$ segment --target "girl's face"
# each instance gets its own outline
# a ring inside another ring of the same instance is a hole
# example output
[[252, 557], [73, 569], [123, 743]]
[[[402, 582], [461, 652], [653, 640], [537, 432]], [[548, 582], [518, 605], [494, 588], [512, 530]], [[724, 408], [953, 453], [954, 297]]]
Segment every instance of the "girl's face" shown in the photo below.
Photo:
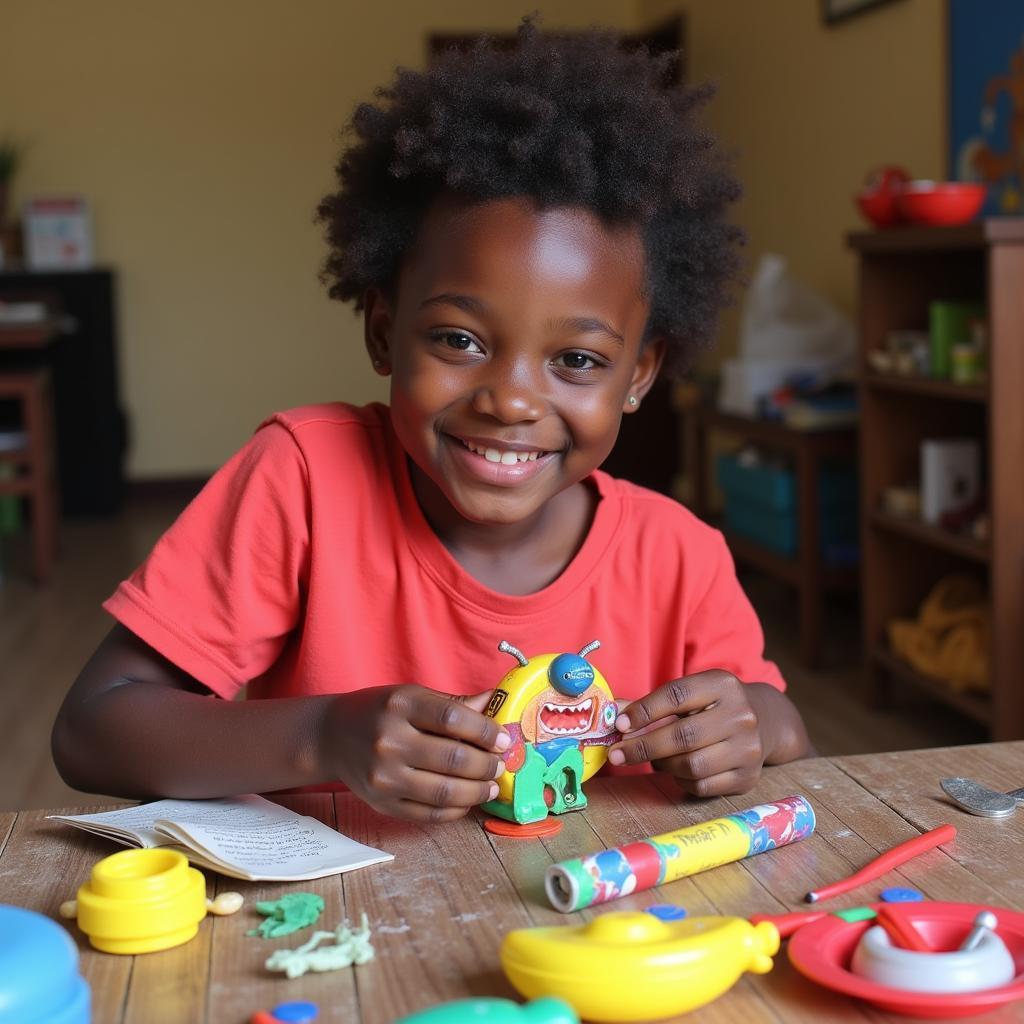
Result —
[[642, 398], [654, 380], [662, 357], [660, 344], [641, 345], [650, 305], [644, 293], [644, 249], [638, 229], [609, 229], [587, 211], [568, 207], [539, 211], [525, 199], [504, 199], [469, 205], [446, 199], [430, 210], [403, 265], [393, 300], [373, 291], [366, 298], [366, 343], [378, 370], [391, 373], [391, 413], [396, 434], [416, 466], [437, 488], [460, 518], [482, 524], [526, 523], [553, 497], [584, 478], [605, 460], [617, 437], [622, 413], [633, 410], [628, 397]]

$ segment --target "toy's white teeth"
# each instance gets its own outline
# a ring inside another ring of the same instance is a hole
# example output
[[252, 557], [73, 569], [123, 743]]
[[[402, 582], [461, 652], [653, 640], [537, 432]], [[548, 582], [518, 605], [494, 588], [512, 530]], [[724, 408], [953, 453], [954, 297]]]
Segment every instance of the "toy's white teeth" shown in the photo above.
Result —
[[544, 710], [554, 713], [574, 714], [575, 713], [589, 713], [592, 707], [592, 699], [590, 698], [579, 704], [564, 705], [547, 702], [544, 705]]
[[[543, 704], [541, 712], [541, 721], [546, 731], [553, 735], [575, 735], [587, 732], [590, 726], [593, 699], [589, 698], [578, 704], [566, 705], [547, 702]], [[566, 721], [573, 723], [568, 725], [555, 724], [555, 721]]]

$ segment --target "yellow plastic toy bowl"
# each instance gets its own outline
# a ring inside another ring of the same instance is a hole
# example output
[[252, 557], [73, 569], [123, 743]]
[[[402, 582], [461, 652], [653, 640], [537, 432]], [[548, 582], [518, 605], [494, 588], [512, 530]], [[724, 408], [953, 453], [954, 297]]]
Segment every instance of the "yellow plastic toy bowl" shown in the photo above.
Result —
[[666, 922], [646, 912], [610, 912], [580, 926], [534, 928], [510, 932], [503, 941], [500, 954], [503, 969], [514, 987], [525, 997], [558, 996], [567, 1001], [586, 1020], [598, 1022], [626, 1022], [654, 1020], [689, 1012], [724, 994], [745, 972], [767, 973], [780, 943], [777, 927], [766, 921], [755, 926], [742, 918], [711, 916]]
[[78, 889], [78, 923], [96, 949], [109, 953], [134, 954], [162, 950], [184, 943], [196, 935], [199, 923], [206, 915], [206, 887], [202, 873], [189, 866], [185, 856], [173, 850], [142, 849], [121, 851], [94, 864], [90, 879]]
[[[497, 723], [503, 725], [520, 722], [528, 707], [550, 688], [548, 668], [559, 655], [555, 652], [531, 657], [527, 666], [518, 666], [509, 671], [499, 684], [496, 693], [505, 695], [502, 702], [492, 716]], [[608, 747], [604, 745], [593, 744], [583, 748], [583, 771], [580, 784], [592, 776], [606, 763]], [[497, 799], [509, 802], [513, 799], [515, 773], [506, 770], [498, 779], [499, 792]], [[606, 704], [616, 705], [610, 687], [599, 670], [591, 663], [594, 673], [594, 680], [591, 686], [597, 688]]]

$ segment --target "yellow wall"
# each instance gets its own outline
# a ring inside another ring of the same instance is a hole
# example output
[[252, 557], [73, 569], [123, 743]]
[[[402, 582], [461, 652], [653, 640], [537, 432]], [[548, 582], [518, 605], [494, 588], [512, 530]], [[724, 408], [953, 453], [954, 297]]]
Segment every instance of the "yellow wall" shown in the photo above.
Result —
[[[713, 80], [720, 89], [708, 112], [707, 122], [738, 156], [736, 167], [746, 192], [736, 216], [749, 233], [749, 265], [766, 249], [787, 255], [793, 272], [847, 310], [852, 310], [855, 288], [854, 265], [842, 242], [846, 231], [866, 227], [851, 200], [868, 170], [886, 163], [902, 164], [917, 178], [945, 176], [945, 4], [938, 0], [896, 0], [830, 27], [822, 24], [819, 0], [639, 0], [638, 15], [646, 21], [680, 10], [687, 12], [690, 81]], [[736, 312], [726, 318], [720, 348], [711, 363], [734, 350]]]
[[316, 277], [324, 249], [311, 215], [319, 198], [331, 188], [341, 126], [355, 105], [392, 76], [395, 65], [422, 66], [428, 32], [509, 30], [531, 9], [541, 9], [547, 27], [632, 27], [633, 0], [548, 0], [518, 4], [455, 0], [356, 3], [349, 0], [177, 0], [173, 3], [133, 0], [6, 0], [0, 20], [0, 138], [11, 133], [32, 145], [16, 183], [15, 202], [30, 194], [77, 192], [87, 196], [95, 215], [98, 261], [120, 273], [122, 392], [133, 428], [129, 472], [134, 478], [202, 474], [217, 466], [276, 408], [338, 398], [359, 402], [386, 396], [364, 355], [360, 325], [347, 306], [328, 300]]
[[[690, 79], [716, 79], [721, 87], [708, 121], [736, 151], [747, 194], [737, 215], [751, 233], [750, 256], [769, 248], [788, 255], [797, 274], [849, 308], [853, 292], [853, 264], [842, 248], [842, 234], [859, 222], [849, 199], [866, 170], [882, 162], [903, 162], [919, 177], [942, 174], [944, 51], [940, 0], [899, 0], [829, 30], [820, 24], [818, 0], [555, 0], [520, 4], [455, 0], [355, 3], [344, 0], [180, 0], [172, 5], [146, 0], [5, 0], [0, 75], [0, 137], [10, 133], [31, 143], [14, 196], [79, 191], [94, 210], [99, 261], [120, 273], [122, 389], [134, 436], [128, 472], [136, 478], [206, 473], [226, 458], [269, 410], [335, 397], [360, 402], [385, 395], [363, 356], [360, 325], [348, 308], [327, 300], [316, 276], [324, 249], [312, 210], [331, 185], [340, 127], [355, 103], [389, 78], [396, 64], [422, 65], [428, 31], [508, 30], [529, 9], [540, 7], [548, 27], [644, 27], [680, 9], [688, 14]], [[721, 351], [730, 350], [729, 319]]]

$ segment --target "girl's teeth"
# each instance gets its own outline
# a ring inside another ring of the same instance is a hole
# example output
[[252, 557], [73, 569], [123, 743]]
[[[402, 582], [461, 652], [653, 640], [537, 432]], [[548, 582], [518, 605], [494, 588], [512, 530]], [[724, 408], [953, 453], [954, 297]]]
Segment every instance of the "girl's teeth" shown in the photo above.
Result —
[[494, 463], [499, 463], [507, 465], [513, 465], [519, 462], [534, 461], [538, 458], [539, 452], [525, 452], [503, 451], [492, 448], [481, 448], [477, 446], [469, 445], [470, 449], [476, 453], [484, 456], [487, 461]]

